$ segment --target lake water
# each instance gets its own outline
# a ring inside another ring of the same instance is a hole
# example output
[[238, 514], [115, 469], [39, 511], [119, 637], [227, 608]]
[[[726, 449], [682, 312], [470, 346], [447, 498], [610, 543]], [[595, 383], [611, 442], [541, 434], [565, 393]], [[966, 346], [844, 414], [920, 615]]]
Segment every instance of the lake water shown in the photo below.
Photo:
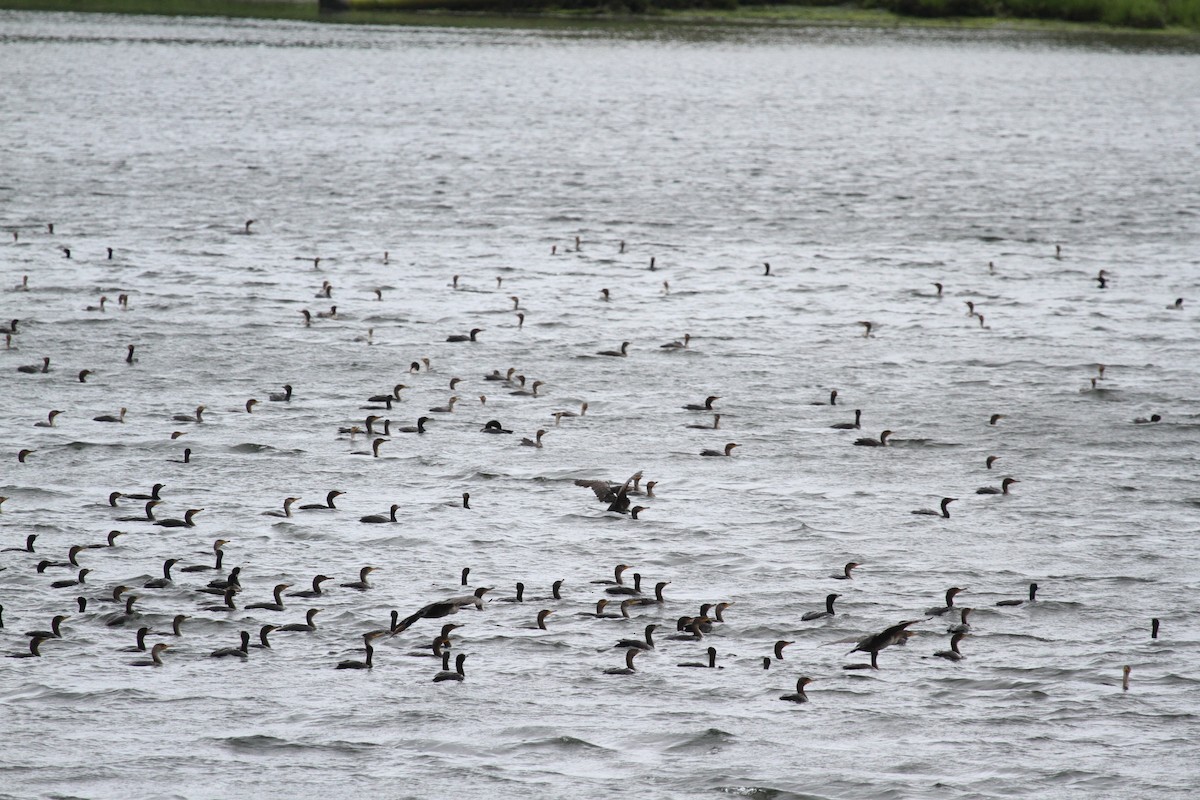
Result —
[[[378, 27], [0, 12], [0, 319], [21, 321], [0, 360], [0, 652], [28, 652], [24, 632], [71, 614], [37, 659], [0, 659], [0, 795], [5, 797], [1191, 797], [1200, 778], [1200, 61], [1190, 43], [1166, 39], [1076, 38], [1056, 34], [685, 27], [539, 31]], [[336, 671], [365, 633], [436, 600], [495, 586], [483, 610], [419, 621], [399, 635], [376, 641], [374, 670]], [[630, 619], [595, 619], [592, 610], [616, 564], [666, 582], [666, 602], [630, 611]], [[575, 478], [618, 481], [642, 470], [657, 488], [638, 520], [608, 512]], [[925, 619], [947, 588], [964, 587], [956, 605], [977, 609], [958, 664], [936, 658], [952, 615]], [[319, 607], [316, 633], [278, 632], [243, 663], [208, 657], [241, 631], [297, 621]], [[233, 613], [202, 610], [215, 539], [228, 539], [224, 567], [242, 566]], [[144, 504], [107, 495], [164, 484], [159, 519], [203, 508], [193, 529], [116, 521]], [[463, 682], [434, 683], [435, 660], [408, 654], [428, 645], [444, 621], [467, 656]], [[918, 635], [879, 654], [879, 670], [843, 670], [868, 661], [850, 642], [911, 618]], [[368, 437], [338, 434], [371, 413], [408, 425], [433, 417], [424, 436], [393, 432], [376, 459]], [[49, 588], [75, 570], [34, 565], [122, 529], [115, 546], [79, 555], [85, 587]], [[285, 597], [286, 611], [243, 610], [277, 585], [333, 576], [315, 600]], [[733, 602], [704, 641], [670, 641], [679, 616]], [[662, 624], [634, 675], [605, 675], [625, 662], [616, 640]], [[130, 667], [135, 629], [151, 626], [150, 641], [172, 644], [158, 669]], [[338, 510], [263, 516], [291, 495], [316, 503], [338, 488]], [[545, 381], [537, 398], [482, 378], [495, 369]], [[680, 407], [717, 394], [720, 431], [687, 428], [713, 420]], [[406, 384], [392, 411], [364, 410], [369, 396]], [[115, 586], [134, 586], [135, 616], [108, 601]], [[714, 645], [721, 670], [679, 669]], [[948, 520], [908, 512], [958, 497]], [[853, 446], [857, 437], [894, 431], [891, 447]], [[976, 488], [1018, 479], [1010, 496], [976, 495]], [[836, 617], [802, 622], [837, 591]], [[807, 705], [779, 702], [807, 675]], [[139, 588], [180, 560], [166, 590]], [[767, 671], [761, 667], [777, 639], [795, 641]], [[399, 503], [399, 524], [360, 524]], [[368, 564], [369, 592], [340, 587]], [[737, 442], [731, 458], [701, 458], [700, 450]], [[1039, 583], [1038, 602], [997, 608]], [[48, 374], [23, 374], [16, 367], [51, 358]], [[862, 410], [863, 430], [830, 430]], [[184, 612], [183, 636], [157, 639]], [[173, 421], [205, 405], [203, 424]], [[124, 425], [92, 418], [128, 408]], [[482, 327], [476, 344], [445, 339]], [[860, 561], [852, 582], [828, 577]], [[518, 444], [545, 428], [544, 448]]]

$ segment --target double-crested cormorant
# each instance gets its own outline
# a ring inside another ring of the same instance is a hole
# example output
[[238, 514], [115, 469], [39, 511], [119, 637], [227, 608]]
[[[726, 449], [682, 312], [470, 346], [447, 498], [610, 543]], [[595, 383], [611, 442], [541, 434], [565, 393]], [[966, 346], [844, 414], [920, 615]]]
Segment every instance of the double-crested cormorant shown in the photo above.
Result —
[[822, 401], [814, 401], [809, 404], [811, 405], [817, 406], [832, 405], [830, 406], [837, 405], [836, 401], [839, 394], [838, 389], [831, 389], [828, 402]]
[[703, 403], [699, 404], [694, 403], [684, 405], [682, 408], [686, 410], [695, 411], [704, 411], [713, 412], [713, 403], [721, 397], [719, 396], [708, 396]]
[[641, 595], [641, 586], [642, 574], [635, 572], [633, 576], [635, 584], [631, 587], [623, 584], [612, 586], [606, 589], [606, 593], [612, 595]]
[[1027, 602], [1030, 603], [1036, 602], [1036, 596], [1038, 589], [1038, 584], [1034, 582], [1029, 585], [1027, 600], [1021, 599], [1010, 599], [997, 602], [996, 606], [1018, 606]]
[[857, 446], [880, 447], [887, 446], [887, 439], [894, 433], [890, 430], [884, 430], [878, 439], [867, 437], [863, 437], [855, 440], [853, 444]]
[[860, 409], [856, 409], [854, 413], [855, 415], [855, 421], [852, 423], [847, 422], [837, 423], [830, 426], [831, 429], [848, 430], [856, 430], [861, 428], [861, 415], [862, 413]]
[[367, 515], [360, 518], [360, 522], [376, 524], [383, 523], [397, 523], [397, 512], [400, 507], [398, 504], [393, 504], [388, 514], [381, 514]]
[[88, 568], [84, 568], [79, 571], [76, 579], [61, 580], [50, 583], [50, 588], [65, 588], [85, 584], [86, 575], [92, 571]]
[[435, 413], [453, 413], [455, 404], [459, 401], [458, 396], [453, 396], [448, 399], [446, 406], [433, 407], [429, 409], [430, 412]]
[[28, 534], [26, 537], [26, 543], [24, 547], [20, 548], [13, 547], [0, 550], [0, 552], [27, 552], [31, 553], [35, 552], [34, 543], [38, 537], [38, 534]]
[[945, 594], [945, 605], [940, 607], [932, 607], [926, 610], [926, 615], [942, 615], [948, 612], [954, 608], [954, 599], [957, 594], [961, 593], [962, 589], [958, 587], [952, 587], [947, 590]]
[[879, 633], [866, 637], [859, 642], [849, 653], [860, 652], [867, 652], [871, 654], [871, 668], [878, 669], [877, 658], [879, 652], [888, 647], [899, 643], [907, 638], [908, 633], [905, 629], [910, 625], [920, 622], [922, 620], [907, 620], [892, 626]]
[[801, 621], [807, 621], [825, 618], [835, 616], [834, 605], [834, 601], [842, 595], [836, 594], [829, 594], [825, 599], [825, 611], [812, 611], [804, 613], [801, 617]]
[[240, 632], [241, 643], [239, 647], [226, 647], [215, 650], [210, 653], [210, 657], [216, 658], [231, 657], [246, 659], [248, 656], [248, 651], [250, 639], [250, 633], [244, 630]]
[[327, 493], [327, 498], [325, 504], [307, 504], [300, 506], [300, 510], [336, 510], [335, 499], [346, 492], [339, 490], [332, 490]]
[[509, 603], [524, 603], [524, 595], [525, 585], [522, 581], [515, 584], [515, 595], [512, 597], [499, 598], [496, 602]]
[[653, 599], [649, 598], [635, 598], [633, 605], [641, 606], [646, 605], [657, 605], [665, 602], [663, 591], [667, 585], [670, 585], [671, 581], [659, 581], [655, 587], [655, 596]]
[[154, 521], [155, 525], [163, 527], [195, 527], [194, 516], [205, 509], [188, 509], [185, 514], [183, 519], [172, 518], [159, 520]]
[[940, 511], [933, 509], [925, 508], [911, 511], [912, 514], [922, 515], [939, 516], [946, 518], [950, 518], [948, 507], [949, 503], [956, 501], [957, 498], [948, 497], [942, 499], [940, 503]]
[[34, 427], [54, 427], [56, 417], [63, 413], [61, 410], [51, 410], [48, 414], [47, 420], [35, 422]]
[[42, 630], [26, 631], [23, 635], [30, 637], [45, 639], [54, 638], [62, 638], [61, 629], [62, 622], [69, 618], [67, 615], [56, 615], [51, 622], [51, 630]]
[[340, 661], [337, 665], [335, 669], [372, 669], [373, 665], [373, 651], [372, 641], [382, 635], [384, 632], [369, 632], [363, 635], [363, 640], [365, 652], [365, 659], [360, 661], [352, 659]]
[[387, 440], [383, 438], [376, 438], [372, 441], [371, 450], [369, 451], [352, 451], [352, 455], [369, 455], [375, 458], [379, 458], [379, 449]]
[[1133, 421], [1134, 424], [1148, 424], [1160, 422], [1162, 418], [1161, 415], [1153, 414], [1149, 418], [1141, 417], [1135, 418]]
[[190, 422], [203, 423], [203, 413], [206, 409], [206, 405], [200, 405], [196, 407], [194, 415], [179, 414], [173, 415], [172, 419], [175, 421], [184, 422]]
[[543, 447], [541, 440], [547, 431], [544, 429], [539, 429], [535, 435], [536, 439], [530, 439], [526, 437], [523, 437], [520, 443], [523, 446], [534, 447], [539, 449]]
[[317, 574], [312, 581], [312, 588], [309, 590], [303, 590], [291, 593], [287, 596], [309, 598], [322, 596], [323, 592], [321, 588], [321, 584], [332, 579], [332, 578], [323, 574]]
[[18, 452], [18, 459], [19, 463], [26, 463], [27, 457], [38, 451], [31, 449], [23, 449]]
[[552, 412], [551, 416], [556, 417], [556, 426], [562, 417], [580, 417], [585, 416], [590, 404], [586, 402], [582, 402], [578, 412], [567, 410]]
[[272, 510], [264, 512], [264, 515], [282, 518], [288, 518], [292, 517], [291, 509], [292, 505], [300, 499], [299, 497], [288, 497], [283, 500], [283, 506], [282, 510]]
[[399, 623], [393, 631], [397, 633], [404, 631], [421, 618], [439, 618], [456, 613], [464, 607], [473, 605], [477, 610], [483, 611], [483, 595], [490, 591], [492, 587], [482, 587], [477, 589], [474, 594], [470, 595], [453, 597], [427, 605]]
[[642, 650], [652, 650], [655, 646], [652, 637], [652, 633], [659, 626], [656, 624], [650, 624], [645, 627], [645, 641], [625, 638], [619, 640], [614, 647], [619, 648], [632, 648]]
[[717, 668], [716, 664], [717, 648], [710, 646], [707, 650], [708, 659], [707, 663], [703, 662], [688, 662], [676, 664], [678, 667], [695, 668], [708, 668], [713, 669]]
[[107, 423], [124, 423], [127, 410], [125, 407], [121, 407], [117, 416], [109, 415], [102, 415], [94, 417], [93, 420], [95, 421]]
[[267, 602], [250, 604], [245, 606], [245, 610], [259, 609], [273, 611], [284, 611], [284, 605], [282, 595], [284, 590], [291, 587], [293, 584], [285, 583], [276, 584], [273, 590], [274, 602]]
[[269, 400], [276, 402], [290, 402], [293, 392], [293, 387], [289, 384], [285, 384], [283, 387], [284, 391], [281, 393], [269, 393]]
[[163, 565], [163, 578], [149, 580], [144, 584], [143, 588], [161, 589], [169, 587], [173, 585], [170, 572], [172, 567], [180, 560], [175, 558], [170, 558], [165, 561]]
[[448, 342], [473, 342], [477, 341], [477, 334], [484, 331], [484, 329], [477, 328], [473, 328], [468, 335], [457, 334], [448, 336], [446, 340]]
[[690, 341], [690, 334], [685, 333], [684, 337], [682, 341], [674, 341], [660, 345], [660, 349], [671, 350], [680, 350], [688, 348]]
[[619, 585], [623, 585], [623, 573], [631, 567], [625, 564], [618, 564], [614, 569], [614, 580], [603, 579], [591, 581], [592, 584], [610, 585], [612, 584]]
[[150, 652], [151, 658], [147, 660], [141, 660], [130, 662], [130, 665], [134, 666], [159, 667], [163, 666], [162, 653], [169, 649], [171, 645], [164, 643], [157, 643], [152, 647]]
[[975, 494], [1000, 494], [1007, 495], [1010, 493], [1009, 488], [1013, 483], [1020, 482], [1019, 480], [1011, 477], [1007, 477], [1003, 479], [1001, 488], [991, 487], [992, 486], [978, 488]]
[[233, 568], [226, 578], [215, 579], [209, 582], [206, 587], [200, 589], [199, 591], [211, 594], [224, 594], [226, 590], [232, 588], [236, 591], [240, 591], [241, 587], [240, 582], [240, 575], [242, 568], [239, 566]]
[[268, 638], [269, 634], [278, 629], [278, 626], [274, 625], [263, 625], [260, 629], [259, 634], [260, 642], [250, 646], [262, 649], [272, 649]]
[[315, 624], [315, 615], [319, 613], [321, 609], [309, 609], [306, 614], [306, 623], [293, 623], [281, 626], [278, 630], [282, 632], [305, 632], [310, 633], [316, 631], [317, 627]]
[[131, 364], [137, 363], [139, 359], [134, 356], [135, 349], [135, 345], [129, 344], [127, 347], [127, 354], [124, 360], [127, 364]]
[[221, 592], [224, 602], [220, 605], [214, 605], [202, 607], [202, 610], [214, 612], [225, 612], [237, 610], [234, 600], [238, 592], [238, 588], [231, 586], [226, 588]]
[[1176, 299], [1174, 303], [1167, 306], [1166, 307], [1167, 310], [1182, 310], [1183, 308], [1184, 299], [1181, 297]]
[[550, 609], [544, 609], [539, 611], [536, 620], [537, 628], [541, 630], [548, 630], [545, 621], [546, 617], [553, 614], [555, 612]]
[[434, 682], [457, 681], [461, 682], [465, 679], [464, 664], [467, 654], [459, 654], [456, 658], [456, 667], [454, 671], [444, 670], [437, 673], [432, 680]]
[[415, 426], [404, 426], [397, 429], [399, 433], [414, 433], [423, 434], [426, 432], [424, 425], [432, 419], [426, 416], [422, 416], [418, 418]]
[[619, 351], [613, 350], [598, 351], [597, 355], [613, 357], [626, 357], [628, 348], [631, 343], [627, 341], [622, 343]]
[[989, 419], [989, 425], [993, 426], [996, 425], [999, 420], [1006, 418], [1006, 415], [997, 413], [998, 414], [992, 414]]
[[79, 372], [77, 377], [79, 383], [86, 383], [86, 378], [92, 374], [93, 374], [93, 371], [89, 369], [84, 369]]
[[710, 457], [727, 457], [731, 456], [732, 449], [741, 445], [735, 443], [727, 443], [723, 450], [703, 449], [700, 453], [701, 456]]
[[615, 675], [629, 675], [635, 673], [634, 662], [634, 658], [642, 651], [635, 648], [630, 648], [626, 653], [625, 664], [627, 665], [623, 668], [612, 668], [604, 670], [604, 674]]
[[853, 580], [852, 571], [862, 565], [858, 562], [849, 561], [844, 567], [842, 573], [834, 573], [828, 577], [839, 580]]
[[370, 573], [379, 569], [373, 566], [366, 566], [360, 569], [359, 580], [340, 584], [340, 586], [357, 590], [362, 591], [372, 588], [372, 586], [367, 579]]
[[512, 430], [503, 428], [502, 424], [497, 420], [490, 420], [481, 428], [481, 432], [492, 434], [512, 434]]
[[29, 653], [22, 653], [10, 654], [8, 658], [20, 658], [41, 657], [40, 645], [50, 637], [34, 637], [29, 640]]
[[138, 493], [124, 494], [123, 496], [129, 499], [140, 500], [144, 501], [149, 500], [161, 501], [161, 492], [166, 484], [157, 483], [153, 486], [150, 494]]
[[805, 687], [813, 681], [811, 678], [804, 676], [797, 679], [796, 692], [792, 694], [781, 695], [779, 699], [785, 701], [797, 703], [805, 703], [809, 701], [805, 692]]
[[685, 426], [690, 429], [711, 430], [719, 429], [719, 423], [721, 418], [721, 414], [714, 414], [713, 422], [711, 425], [691, 424]]
[[190, 573], [221, 569], [224, 555], [223, 547], [230, 540], [218, 539], [214, 541], [213, 548], [215, 555], [215, 563], [211, 566], [203, 564], [197, 565], [192, 565], [182, 568], [182, 572]]
[[959, 661], [965, 658], [959, 649], [959, 644], [966, 634], [962, 632], [956, 632], [951, 638], [949, 650], [935, 651], [933, 655], [950, 661]]
[[18, 372], [29, 374], [48, 373], [49, 369], [50, 359], [49, 357], [43, 357], [43, 363], [40, 365], [22, 365], [17, 368]]
[[971, 630], [971, 626], [968, 620], [968, 615], [974, 610], [969, 607], [962, 607], [960, 610], [960, 623], [948, 627], [947, 632], [952, 633], [966, 633]]

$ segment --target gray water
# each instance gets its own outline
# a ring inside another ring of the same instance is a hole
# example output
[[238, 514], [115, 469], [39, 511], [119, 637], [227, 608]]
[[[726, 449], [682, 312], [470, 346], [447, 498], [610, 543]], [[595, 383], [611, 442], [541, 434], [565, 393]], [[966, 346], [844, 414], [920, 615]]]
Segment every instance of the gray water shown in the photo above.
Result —
[[[35, 532], [37, 553], [0, 553], [1, 651], [26, 652], [25, 631], [72, 614], [38, 659], [0, 659], [0, 795], [18, 797], [228, 796], [592, 797], [626, 791], [649, 797], [1191, 797], [1197, 782], [1198, 526], [1200, 233], [1200, 63], [1188, 47], [1004, 33], [679, 29], [562, 32], [344, 27], [271, 22], [0, 13], [0, 319], [21, 321], [0, 361], [0, 545], [17, 548]], [[195, 592], [213, 576], [177, 570], [210, 561], [215, 538], [244, 573], [238, 606], [268, 600], [272, 586], [334, 576], [321, 599], [288, 598], [285, 612], [198, 610], [220, 598]], [[361, 656], [361, 635], [436, 600], [493, 585], [487, 605], [377, 641], [374, 671], [334, 671], [337, 661]], [[667, 587], [666, 602], [611, 621], [588, 616], [618, 562]], [[638, 520], [607, 512], [575, 478], [623, 481], [637, 470], [659, 483]], [[368, 438], [337, 433], [375, 412], [402, 426], [448, 400], [453, 376], [461, 403], [420, 435], [394, 434], [371, 459]], [[975, 612], [959, 664], [932, 657], [952, 617], [924, 618], [951, 585]], [[307, 607], [322, 608], [315, 634], [278, 632], [243, 664], [207, 656], [262, 625], [301, 621]], [[412, 657], [447, 621], [458, 622], [452, 651], [469, 654], [463, 683], [433, 683], [434, 659]], [[143, 505], [107, 494], [143, 492], [164, 482], [160, 519], [203, 507], [192, 529], [113, 521]], [[167, 631], [175, 613], [192, 614], [158, 669], [130, 667], [136, 627]], [[845, 643], [911, 618], [919, 635], [879, 654], [879, 671], [842, 669], [868, 660]], [[667, 641], [678, 617], [720, 600], [734, 603], [704, 642]], [[116, 547], [83, 551], [86, 587], [49, 589], [74, 570], [33, 566], [123, 529]], [[614, 642], [663, 624], [633, 676], [603, 674], [624, 661]], [[290, 495], [317, 502], [341, 489], [338, 511], [264, 517]], [[536, 399], [482, 377], [509, 368], [546, 383]], [[719, 394], [721, 431], [689, 429], [712, 418], [680, 407]], [[131, 620], [100, 599], [124, 583], [140, 597]], [[140, 589], [168, 557], [181, 558], [170, 589]], [[361, 408], [398, 381], [408, 386], [390, 413]], [[842, 593], [834, 619], [800, 622], [830, 592]], [[802, 674], [813, 678], [806, 706], [778, 701]], [[677, 669], [714, 645], [722, 671]], [[1042, 587], [1037, 604], [997, 609], [1033, 581]], [[891, 448], [852, 446], [886, 428], [895, 431]], [[954, 496], [950, 519], [911, 514]], [[399, 525], [358, 522], [399, 503]], [[766, 672], [760, 663], [780, 638], [795, 641]], [[829, 579], [848, 560], [863, 562], [851, 583]], [[368, 592], [339, 587], [375, 565]], [[528, 587], [525, 604], [500, 603], [520, 580]], [[1009, 497], [974, 493], [1017, 477]], [[289, 404], [266, 400], [286, 382], [296, 387]], [[171, 420], [206, 404], [202, 425]], [[92, 421], [126, 406], [124, 426]], [[835, 431], [857, 408], [864, 430]], [[698, 452], [738, 442], [728, 460]], [[554, 609], [545, 632], [532, 626], [540, 608]], [[594, 355], [631, 341], [627, 359]], [[49, 356], [49, 374], [16, 372]], [[565, 579], [562, 601], [545, 600], [555, 579]], [[474, 345], [444, 340], [483, 327]], [[555, 426], [552, 411], [590, 409]], [[544, 449], [518, 445], [545, 427]], [[498, 418], [513, 436], [478, 432]], [[302, 319], [337, 304], [337, 319]]]

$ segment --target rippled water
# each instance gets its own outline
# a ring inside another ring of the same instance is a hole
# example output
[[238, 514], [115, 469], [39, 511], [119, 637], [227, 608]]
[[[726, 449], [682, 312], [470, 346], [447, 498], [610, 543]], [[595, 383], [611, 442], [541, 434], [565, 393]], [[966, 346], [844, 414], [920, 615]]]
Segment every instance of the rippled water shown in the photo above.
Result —
[[[623, 32], [346, 28], [284, 23], [2, 13], [0, 215], [0, 291], [1, 319], [21, 319], [11, 350], [0, 353], [0, 545], [15, 548], [35, 532], [37, 553], [0, 553], [1, 650], [24, 652], [26, 631], [74, 610], [79, 589], [49, 589], [72, 571], [33, 565], [124, 529], [114, 548], [86, 550], [88, 612], [73, 614], [39, 659], [2, 659], [2, 796], [513, 796], [594, 797], [631, 788], [650, 797], [1189, 797], [1197, 781], [1197, 519], [1200, 178], [1197, 171], [1200, 70], [1194, 52], [1024, 34], [650, 29]], [[496, 586], [484, 612], [460, 612], [453, 650], [469, 654], [463, 684], [433, 683], [434, 660], [407, 655], [436, 635], [439, 619], [378, 643], [372, 673], [332, 669], [361, 650], [361, 633], [462, 590], [458, 572], [469, 565], [471, 586]], [[203, 612], [205, 575], [177, 570], [209, 560], [216, 537], [244, 573], [239, 605], [267, 600], [276, 582], [352, 581], [362, 565], [380, 566], [367, 593], [339, 587], [279, 612]], [[839, 641], [922, 616], [953, 585], [976, 613], [958, 665], [928, 656], [946, 646], [946, 617], [920, 623], [908, 647], [882, 651], [879, 671], [843, 671], [867, 660]], [[667, 603], [616, 621], [588, 616], [617, 562], [667, 586]], [[419, 436], [396, 433], [373, 460], [337, 429], [379, 412], [401, 426], [452, 396], [462, 401]], [[574, 478], [624, 479], [638, 469], [659, 486], [638, 521], [606, 512]], [[109, 491], [142, 492], [164, 482], [160, 518], [203, 507], [193, 530], [117, 521], [142, 503], [106, 504]], [[316, 634], [279, 632], [244, 664], [207, 657], [265, 623], [300, 622], [307, 607], [321, 607]], [[174, 613], [192, 614], [159, 670], [128, 667], [136, 627], [166, 630]], [[663, 641], [678, 617], [720, 600], [735, 603], [704, 643]], [[173, 589], [138, 589], [137, 617], [117, 627], [111, 588], [156, 578], [167, 557], [179, 558]], [[631, 677], [604, 675], [648, 621], [664, 625]], [[266, 517], [289, 494], [318, 503], [331, 488], [345, 491], [337, 511]], [[544, 397], [519, 397], [482, 375], [510, 367], [544, 383]], [[719, 394], [721, 431], [691, 430], [711, 418], [680, 407]], [[390, 413], [361, 408], [398, 381], [408, 386]], [[842, 594], [832, 621], [800, 623], [832, 590]], [[1036, 606], [995, 608], [1033, 580], [1042, 587]], [[814, 678], [807, 706], [778, 702], [802, 674]], [[1020, 479], [1009, 498], [974, 494], [1007, 475]], [[724, 670], [684, 670], [711, 643]], [[949, 520], [908, 513], [956, 496]], [[587, 402], [589, 413], [555, 426], [551, 412]], [[760, 664], [777, 639], [795, 640], [768, 672]], [[826, 577], [851, 560], [864, 563], [850, 585]], [[357, 522], [400, 503], [399, 525]], [[889, 428], [894, 447], [851, 446]], [[485, 437], [478, 428], [495, 417], [515, 434]], [[859, 408], [864, 431], [830, 431]], [[518, 580], [528, 587], [525, 604], [502, 603]], [[266, 400], [286, 382], [296, 387], [289, 404]], [[124, 426], [91, 421], [126, 406]], [[729, 460], [697, 453], [737, 441]], [[172, 421], [206, 404], [203, 425]], [[565, 579], [562, 602], [545, 601], [553, 580]], [[51, 408], [64, 411], [53, 428], [34, 428]], [[593, 355], [631, 341], [627, 359]], [[532, 626], [540, 608], [555, 609], [544, 632]], [[49, 374], [17, 373], [49, 355]], [[517, 443], [546, 427], [542, 450]], [[336, 302], [338, 318], [301, 321]], [[444, 340], [483, 327], [475, 345]], [[660, 349], [689, 332], [687, 350]]]

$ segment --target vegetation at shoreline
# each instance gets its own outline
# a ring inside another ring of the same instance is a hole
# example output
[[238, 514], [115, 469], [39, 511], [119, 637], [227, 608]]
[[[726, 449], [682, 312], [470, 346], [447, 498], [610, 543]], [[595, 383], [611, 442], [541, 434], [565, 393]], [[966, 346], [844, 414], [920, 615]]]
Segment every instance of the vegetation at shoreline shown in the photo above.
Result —
[[586, 19], [602, 19], [610, 22], [643, 20], [775, 24], [833, 24], [885, 27], [950, 24], [971, 27], [1038, 27], [1039, 22], [1061, 25], [1068, 31], [1075, 24], [1144, 30], [1200, 31], [1200, 0], [856, 0], [848, 3], [835, 0], [809, 0], [800, 4], [767, 0], [321, 0], [322, 10], [316, 0], [0, 0], [1, 9], [140, 14], [221, 16], [378, 24], [454, 24], [455, 15], [471, 14], [473, 26], [490, 23], [477, 15], [489, 15], [493, 24], [504, 24], [500, 15], [522, 15], [523, 23], [560, 24]]

